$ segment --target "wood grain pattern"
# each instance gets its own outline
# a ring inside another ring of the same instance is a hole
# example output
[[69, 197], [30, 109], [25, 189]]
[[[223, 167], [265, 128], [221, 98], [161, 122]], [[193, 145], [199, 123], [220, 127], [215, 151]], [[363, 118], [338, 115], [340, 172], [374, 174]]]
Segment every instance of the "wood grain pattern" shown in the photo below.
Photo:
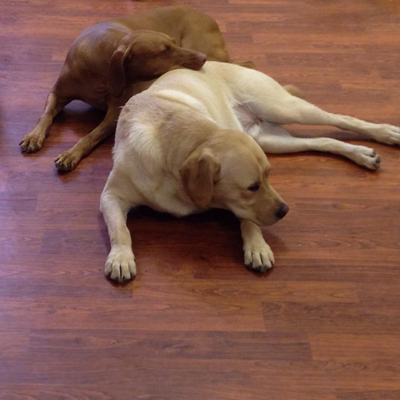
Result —
[[128, 219], [138, 266], [138, 279], [124, 287], [113, 286], [103, 276], [103, 265], [109, 248], [107, 232], [99, 210], [99, 196], [111, 167], [111, 138], [69, 174], [57, 175], [52, 160], [98, 124], [104, 114], [76, 101], [58, 116], [43, 149], [38, 154], [20, 155], [18, 144], [24, 134], [30, 131], [42, 111], [46, 95], [55, 80], [70, 45], [83, 28], [101, 20], [159, 6], [183, 3], [214, 16], [223, 30], [233, 59], [254, 61], [260, 69], [283, 83], [298, 85], [311, 101], [328, 110], [399, 125], [400, 3], [389, 0], [227, 0], [116, 1], [4, 0], [0, 1], [0, 251], [0, 400], [120, 400], [130, 399], [175, 400], [400, 400], [400, 227], [399, 149], [369, 142], [356, 135], [322, 127], [292, 127], [292, 131], [301, 136], [326, 135], [373, 147], [382, 155], [383, 167], [375, 174], [333, 156], [308, 154], [269, 157], [273, 167], [271, 181], [292, 209], [284, 221], [263, 231], [277, 258], [276, 269], [262, 277], [243, 268], [239, 224], [229, 213], [216, 211], [180, 220], [142, 208], [132, 213]]

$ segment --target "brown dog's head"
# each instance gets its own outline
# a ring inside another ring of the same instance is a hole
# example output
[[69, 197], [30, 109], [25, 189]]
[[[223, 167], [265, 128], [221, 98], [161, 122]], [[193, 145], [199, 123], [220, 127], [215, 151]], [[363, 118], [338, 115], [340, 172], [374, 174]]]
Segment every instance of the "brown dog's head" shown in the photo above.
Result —
[[255, 141], [250, 137], [242, 132], [236, 131], [220, 131], [211, 142], [207, 143], [206, 147], [200, 147], [193, 152], [183, 164], [180, 170], [181, 179], [185, 190], [195, 205], [200, 209], [205, 209], [212, 207], [228, 209], [241, 219], [247, 219], [259, 225], [272, 225], [287, 214], [289, 209], [279, 195], [268, 182], [268, 175], [270, 168], [266, 155]]
[[148, 80], [156, 78], [169, 71], [180, 67], [184, 67], [195, 70], [200, 70], [206, 60], [206, 56], [202, 53], [180, 47], [176, 44], [175, 40], [168, 36], [162, 33], [151, 31], [136, 31], [125, 36], [116, 49], [113, 54], [110, 62], [108, 74], [108, 84], [110, 92], [114, 97], [119, 97], [123, 91], [128, 82]]

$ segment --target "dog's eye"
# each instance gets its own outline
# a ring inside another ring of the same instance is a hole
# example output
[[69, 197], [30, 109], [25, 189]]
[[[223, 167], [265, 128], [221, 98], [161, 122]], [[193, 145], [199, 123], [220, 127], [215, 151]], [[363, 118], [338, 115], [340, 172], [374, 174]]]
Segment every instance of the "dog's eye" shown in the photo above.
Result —
[[259, 190], [260, 186], [260, 184], [256, 183], [258, 184], [254, 184], [249, 187], [248, 188], [249, 191], [255, 192]]

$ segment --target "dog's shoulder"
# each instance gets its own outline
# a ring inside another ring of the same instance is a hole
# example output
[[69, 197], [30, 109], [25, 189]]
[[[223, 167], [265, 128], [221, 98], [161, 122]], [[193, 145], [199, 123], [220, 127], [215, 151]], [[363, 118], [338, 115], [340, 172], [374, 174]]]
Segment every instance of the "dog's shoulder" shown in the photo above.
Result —
[[162, 154], [156, 132], [157, 127], [154, 121], [157, 121], [157, 115], [141, 110], [141, 104], [137, 105], [134, 101], [129, 101], [123, 108], [117, 124], [116, 136], [114, 150], [114, 159], [123, 162], [134, 159], [134, 163], [144, 163], [151, 166], [150, 170], [156, 169], [162, 158]]

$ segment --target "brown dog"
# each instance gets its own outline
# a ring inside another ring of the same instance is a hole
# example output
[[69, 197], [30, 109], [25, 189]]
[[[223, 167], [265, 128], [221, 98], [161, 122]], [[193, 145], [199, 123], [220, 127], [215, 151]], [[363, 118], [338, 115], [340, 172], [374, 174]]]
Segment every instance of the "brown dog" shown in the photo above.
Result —
[[106, 116], [97, 128], [78, 141], [76, 145], [56, 158], [55, 163], [58, 170], [67, 171], [74, 169], [82, 157], [86, 156], [101, 141], [114, 132], [121, 107], [126, 103], [131, 96], [144, 90], [149, 87], [153, 79], [172, 69], [184, 67], [196, 70], [201, 68], [206, 59], [225, 62], [230, 62], [224, 39], [216, 22], [211, 18], [199, 12], [183, 7], [164, 7], [100, 23], [88, 28], [81, 33], [70, 49], [60, 75], [48, 96], [44, 111], [33, 131], [26, 135], [20, 144], [21, 150], [28, 153], [40, 151], [55, 116], [72, 100], [78, 99], [90, 104], [94, 107], [107, 110]]

